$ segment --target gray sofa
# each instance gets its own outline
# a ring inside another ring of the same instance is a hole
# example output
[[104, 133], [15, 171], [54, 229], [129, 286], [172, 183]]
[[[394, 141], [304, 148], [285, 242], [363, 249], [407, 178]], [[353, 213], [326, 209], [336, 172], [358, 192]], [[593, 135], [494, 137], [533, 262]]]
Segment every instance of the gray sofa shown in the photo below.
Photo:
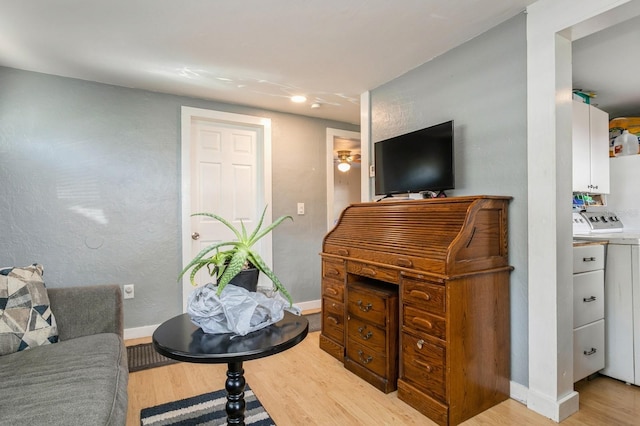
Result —
[[51, 309], [56, 319], [59, 335], [59, 342], [5, 355], [0, 357], [0, 425], [92, 425], [126, 425], [128, 372], [126, 350], [123, 340], [123, 314], [120, 287], [116, 285], [99, 286], [64, 288], [47, 288]]

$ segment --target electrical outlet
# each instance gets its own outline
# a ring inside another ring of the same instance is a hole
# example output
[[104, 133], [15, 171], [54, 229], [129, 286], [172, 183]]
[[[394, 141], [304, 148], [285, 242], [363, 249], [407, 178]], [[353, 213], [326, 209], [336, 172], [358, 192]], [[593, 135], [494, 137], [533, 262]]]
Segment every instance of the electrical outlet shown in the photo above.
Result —
[[304, 215], [305, 213], [305, 207], [304, 203], [298, 203], [297, 206], [297, 214], [300, 215]]
[[133, 299], [134, 297], [134, 284], [127, 284], [123, 286], [124, 293], [123, 294], [123, 298], [126, 299]]

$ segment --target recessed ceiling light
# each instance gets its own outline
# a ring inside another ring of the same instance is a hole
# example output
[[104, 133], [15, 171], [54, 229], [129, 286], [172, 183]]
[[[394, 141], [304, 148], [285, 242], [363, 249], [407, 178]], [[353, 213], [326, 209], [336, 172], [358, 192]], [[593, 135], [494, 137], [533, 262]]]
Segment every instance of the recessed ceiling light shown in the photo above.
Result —
[[306, 101], [307, 99], [305, 96], [301, 95], [295, 95], [290, 97], [291, 101], [297, 103], [302, 103]]

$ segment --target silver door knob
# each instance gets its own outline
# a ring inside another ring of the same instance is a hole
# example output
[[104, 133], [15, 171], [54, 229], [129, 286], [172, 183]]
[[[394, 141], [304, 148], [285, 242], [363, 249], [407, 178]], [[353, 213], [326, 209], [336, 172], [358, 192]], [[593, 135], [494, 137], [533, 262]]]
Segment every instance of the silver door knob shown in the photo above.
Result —
[[197, 232], [193, 232], [191, 236], [193, 240], [198, 240], [200, 238], [200, 234]]

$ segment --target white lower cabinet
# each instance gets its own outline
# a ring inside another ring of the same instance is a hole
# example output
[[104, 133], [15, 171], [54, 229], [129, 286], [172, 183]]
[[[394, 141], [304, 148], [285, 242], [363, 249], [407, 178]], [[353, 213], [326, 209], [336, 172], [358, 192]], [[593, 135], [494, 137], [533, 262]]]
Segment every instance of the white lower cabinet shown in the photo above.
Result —
[[574, 247], [573, 251], [574, 261], [573, 290], [573, 348], [574, 354], [573, 371], [574, 383], [604, 368], [605, 364], [605, 329], [604, 306], [604, 245], [583, 245]]

